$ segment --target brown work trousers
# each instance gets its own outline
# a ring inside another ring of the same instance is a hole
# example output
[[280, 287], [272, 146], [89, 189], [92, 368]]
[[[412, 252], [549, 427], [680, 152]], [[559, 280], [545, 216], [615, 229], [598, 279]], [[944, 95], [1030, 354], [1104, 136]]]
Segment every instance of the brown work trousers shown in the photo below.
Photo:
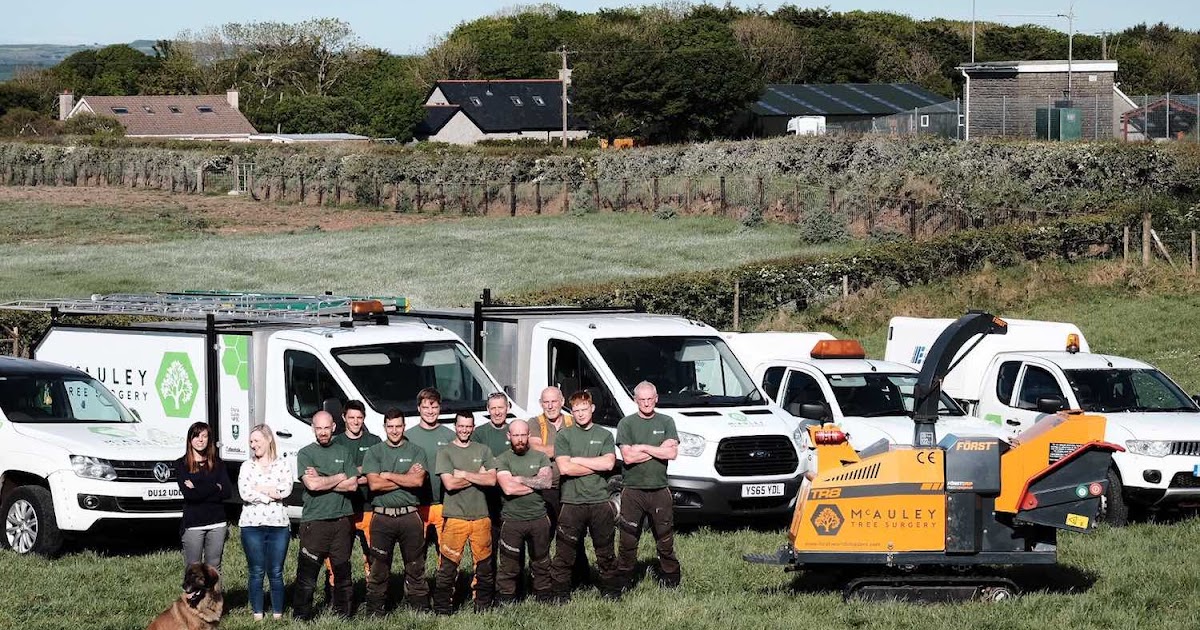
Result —
[[521, 553], [525, 545], [529, 546], [530, 567], [533, 595], [539, 599], [548, 598], [551, 589], [550, 558], [551, 525], [549, 517], [545, 515], [537, 519], [521, 521], [509, 520], [502, 521], [498, 546], [499, 566], [496, 581], [497, 593], [502, 603], [510, 602], [515, 599], [517, 588], [522, 576], [522, 564]]
[[405, 600], [410, 607], [419, 610], [429, 609], [429, 588], [425, 578], [426, 553], [425, 549], [424, 524], [419, 514], [414, 511], [398, 516], [391, 516], [381, 513], [373, 514], [370, 533], [370, 569], [366, 582], [366, 607], [369, 613], [382, 614], [385, 609], [395, 547], [398, 545], [404, 566], [404, 576]]
[[562, 504], [556, 534], [556, 553], [551, 565], [551, 571], [554, 593], [560, 596], [568, 594], [571, 586], [572, 568], [579, 563], [578, 559], [581, 555], [586, 566], [586, 555], [580, 553], [586, 534], [590, 534], [595, 552], [600, 581], [599, 587], [602, 593], [609, 593], [616, 588], [616, 562], [614, 550], [614, 538], [615, 510], [611, 502], [605, 501], [591, 504]]
[[659, 563], [659, 579], [667, 585], [678, 586], [680, 578], [680, 566], [674, 550], [673, 503], [670, 491], [666, 488], [647, 490], [626, 487], [622, 490], [620, 513], [617, 520], [620, 536], [617, 569], [621, 589], [631, 588], [637, 559], [638, 543], [642, 530], [642, 519], [647, 519], [655, 539]]

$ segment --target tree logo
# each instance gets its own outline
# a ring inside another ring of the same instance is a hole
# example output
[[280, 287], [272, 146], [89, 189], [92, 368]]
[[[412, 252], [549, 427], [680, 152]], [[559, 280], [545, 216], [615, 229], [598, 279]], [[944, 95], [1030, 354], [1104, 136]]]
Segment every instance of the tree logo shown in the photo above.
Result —
[[155, 382], [156, 388], [166, 416], [177, 418], [189, 418], [198, 389], [198, 382], [189, 357], [185, 352], [165, 352]]
[[837, 506], [832, 504], [822, 504], [818, 505], [812, 516], [811, 521], [817, 534], [821, 536], [836, 536], [844, 522], [844, 518]]

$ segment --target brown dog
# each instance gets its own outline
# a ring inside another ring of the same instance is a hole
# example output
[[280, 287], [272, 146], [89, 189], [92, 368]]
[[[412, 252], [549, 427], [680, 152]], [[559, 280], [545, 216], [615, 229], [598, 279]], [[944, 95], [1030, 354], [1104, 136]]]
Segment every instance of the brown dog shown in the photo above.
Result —
[[204, 563], [193, 563], [187, 568], [182, 585], [183, 593], [174, 603], [152, 621], [146, 630], [216, 630], [223, 611], [223, 597], [218, 572], [211, 566]]

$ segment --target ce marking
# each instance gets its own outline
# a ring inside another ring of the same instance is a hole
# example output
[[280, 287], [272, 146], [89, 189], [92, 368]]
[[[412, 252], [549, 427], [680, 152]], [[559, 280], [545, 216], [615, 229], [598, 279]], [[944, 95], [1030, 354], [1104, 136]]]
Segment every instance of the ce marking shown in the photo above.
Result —
[[916, 458], [919, 464], [937, 464], [937, 458], [938, 450], [918, 450], [916, 454]]

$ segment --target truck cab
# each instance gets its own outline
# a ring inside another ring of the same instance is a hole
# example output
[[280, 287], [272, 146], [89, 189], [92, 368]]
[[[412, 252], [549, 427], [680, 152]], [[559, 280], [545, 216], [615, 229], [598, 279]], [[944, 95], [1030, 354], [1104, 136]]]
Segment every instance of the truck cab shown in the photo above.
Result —
[[[1041, 419], [1065, 409], [1076, 409], [1107, 417], [1105, 440], [1123, 446], [1126, 451], [1113, 454], [1105, 518], [1114, 524], [1124, 524], [1131, 506], [1200, 505], [1200, 407], [1172, 379], [1148, 363], [1129, 358], [1088, 352], [1089, 344], [1077, 327], [1065, 323], [1011, 320], [1010, 331], [1024, 329], [1024, 335], [991, 339], [993, 344], [976, 350], [972, 359], [962, 361], [945, 380], [945, 389], [973, 415], [1001, 428], [1014, 440]], [[913, 356], [917, 345], [904, 318], [893, 318], [888, 354]], [[924, 320], [919, 326], [936, 328], [943, 320]]]
[[65, 537], [82, 535], [101, 525], [121, 524], [127, 529], [130, 523], [180, 518], [183, 498], [177, 485], [173, 462], [184, 454], [184, 433], [163, 430], [142, 421], [100, 382], [82, 371], [52, 363], [0, 356], [0, 496], [5, 527], [0, 545], [21, 554], [34, 553], [53, 556], [61, 549]]
[[[868, 359], [861, 345], [855, 340], [838, 340], [825, 332], [766, 332], [762, 333], [722, 333], [726, 340], [767, 396], [791, 415], [803, 421], [832, 421], [846, 432], [851, 446], [858, 452], [882, 440], [891, 444], [913, 445], [913, 392], [918, 376], [917, 369], [898, 363]], [[1003, 436], [995, 426], [967, 415], [949, 396], [942, 395], [935, 431], [939, 441], [947, 435]]]

